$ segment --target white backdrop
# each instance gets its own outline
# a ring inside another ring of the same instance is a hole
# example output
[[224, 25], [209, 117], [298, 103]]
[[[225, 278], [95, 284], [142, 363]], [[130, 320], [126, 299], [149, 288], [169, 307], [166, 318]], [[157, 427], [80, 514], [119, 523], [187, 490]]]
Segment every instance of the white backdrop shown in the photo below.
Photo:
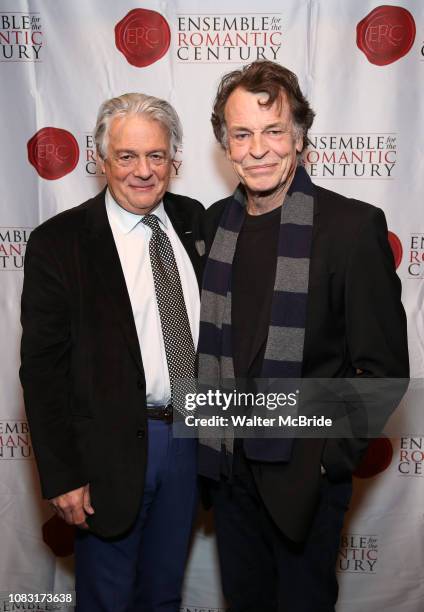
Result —
[[[58, 212], [82, 202], [99, 191], [105, 182], [96, 170], [91, 133], [99, 105], [104, 99], [131, 91], [140, 91], [168, 99], [180, 113], [186, 137], [174, 165], [173, 191], [197, 198], [206, 206], [231, 192], [236, 180], [214, 141], [209, 121], [216, 86], [222, 73], [259, 58], [275, 60], [295, 71], [317, 115], [311, 134], [312, 145], [305, 155], [305, 166], [317, 184], [380, 206], [386, 214], [409, 322], [411, 374], [418, 379], [424, 375], [424, 326], [421, 308], [424, 289], [424, 225], [420, 208], [423, 170], [423, 128], [424, 4], [418, 0], [391, 2], [381, 5], [374, 0], [234, 0], [147, 0], [139, 3], [131, 0], [0, 0], [0, 70], [2, 123], [0, 205], [1, 366], [0, 371], [0, 591], [42, 591], [72, 588], [72, 534], [54, 518], [40, 496], [18, 377], [20, 325], [19, 306], [25, 245], [32, 228]], [[354, 501], [344, 527], [339, 556], [340, 612], [423, 612], [424, 518], [424, 429], [421, 418], [412, 416], [404, 437], [378, 439], [354, 482]], [[201, 516], [195, 537], [186, 577], [183, 611], [194, 612], [225, 610], [220, 590], [211, 518]]]

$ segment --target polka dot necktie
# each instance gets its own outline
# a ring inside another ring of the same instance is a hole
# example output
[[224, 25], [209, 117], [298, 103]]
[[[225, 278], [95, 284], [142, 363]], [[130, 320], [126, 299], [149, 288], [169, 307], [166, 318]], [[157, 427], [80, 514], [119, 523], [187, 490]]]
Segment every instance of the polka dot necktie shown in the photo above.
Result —
[[142, 222], [152, 230], [152, 235], [149, 242], [149, 251], [156, 296], [159, 312], [171, 387], [173, 394], [174, 407], [180, 409], [182, 397], [182, 386], [178, 384], [176, 389], [173, 388], [173, 381], [188, 378], [193, 379], [195, 372], [195, 351], [179, 273], [171, 243], [167, 235], [159, 226], [159, 220], [156, 215], [150, 214], [143, 217]]

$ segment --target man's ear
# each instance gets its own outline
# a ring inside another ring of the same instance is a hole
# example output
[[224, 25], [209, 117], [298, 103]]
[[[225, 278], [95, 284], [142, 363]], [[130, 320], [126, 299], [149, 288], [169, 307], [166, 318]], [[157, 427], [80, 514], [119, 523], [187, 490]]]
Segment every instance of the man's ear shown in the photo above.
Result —
[[102, 172], [105, 173], [105, 162], [103, 158], [101, 156], [98, 150], [96, 152], [96, 160], [100, 167]]
[[227, 160], [232, 161], [231, 148], [229, 143], [228, 134], [227, 135], [226, 140], [224, 148], [225, 152], [225, 157], [226, 155]]
[[303, 147], [303, 136], [301, 135], [296, 138], [296, 150], [299, 155], [302, 151]]

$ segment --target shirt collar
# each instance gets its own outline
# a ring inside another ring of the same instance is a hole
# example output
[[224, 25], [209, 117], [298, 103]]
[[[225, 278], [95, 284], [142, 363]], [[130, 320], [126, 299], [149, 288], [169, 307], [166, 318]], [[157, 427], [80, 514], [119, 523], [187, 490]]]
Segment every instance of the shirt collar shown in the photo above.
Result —
[[[122, 233], [126, 234], [130, 233], [145, 215], [137, 215], [126, 210], [118, 204], [112, 195], [109, 189], [106, 190], [105, 199], [106, 209], [109, 217], [117, 226]], [[152, 212], [152, 214], [156, 215], [166, 230], [168, 226], [168, 220], [162, 199], [161, 201]]]

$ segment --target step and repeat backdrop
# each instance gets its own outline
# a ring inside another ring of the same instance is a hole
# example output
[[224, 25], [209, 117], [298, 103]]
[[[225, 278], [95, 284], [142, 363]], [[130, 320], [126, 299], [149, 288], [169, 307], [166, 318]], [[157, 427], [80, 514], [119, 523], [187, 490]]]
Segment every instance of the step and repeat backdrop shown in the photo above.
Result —
[[[18, 376], [20, 330], [19, 315], [26, 242], [33, 228], [48, 218], [95, 195], [105, 184], [96, 162], [92, 132], [98, 108], [104, 99], [136, 90], [168, 99], [176, 107], [184, 127], [184, 142], [173, 163], [172, 191], [195, 197], [207, 206], [233, 191], [236, 180], [213, 136], [210, 124], [211, 106], [221, 74], [257, 59], [274, 60], [296, 72], [316, 114], [309, 147], [303, 161], [314, 182], [322, 186], [377, 205], [385, 211], [408, 319], [412, 377], [419, 379], [424, 376], [424, 223], [422, 204], [424, 121], [424, 4], [419, 0], [380, 3], [376, 0], [146, 0], [139, 2], [131, 0], [0, 0], [1, 181], [0, 186], [0, 390], [0, 591], [60, 591], [73, 588], [73, 532], [55, 517], [40, 493]], [[409, 412], [408, 398], [400, 408], [409, 425], [399, 436], [386, 435], [375, 441], [354, 479], [354, 498], [344, 526], [337, 566], [340, 588], [339, 612], [422, 612], [424, 604], [424, 421], [416, 407]], [[224, 612], [211, 515], [200, 513], [187, 568], [182, 611], [187, 612]], [[15, 606], [2, 602], [0, 610], [33, 609], [30, 604]]]

